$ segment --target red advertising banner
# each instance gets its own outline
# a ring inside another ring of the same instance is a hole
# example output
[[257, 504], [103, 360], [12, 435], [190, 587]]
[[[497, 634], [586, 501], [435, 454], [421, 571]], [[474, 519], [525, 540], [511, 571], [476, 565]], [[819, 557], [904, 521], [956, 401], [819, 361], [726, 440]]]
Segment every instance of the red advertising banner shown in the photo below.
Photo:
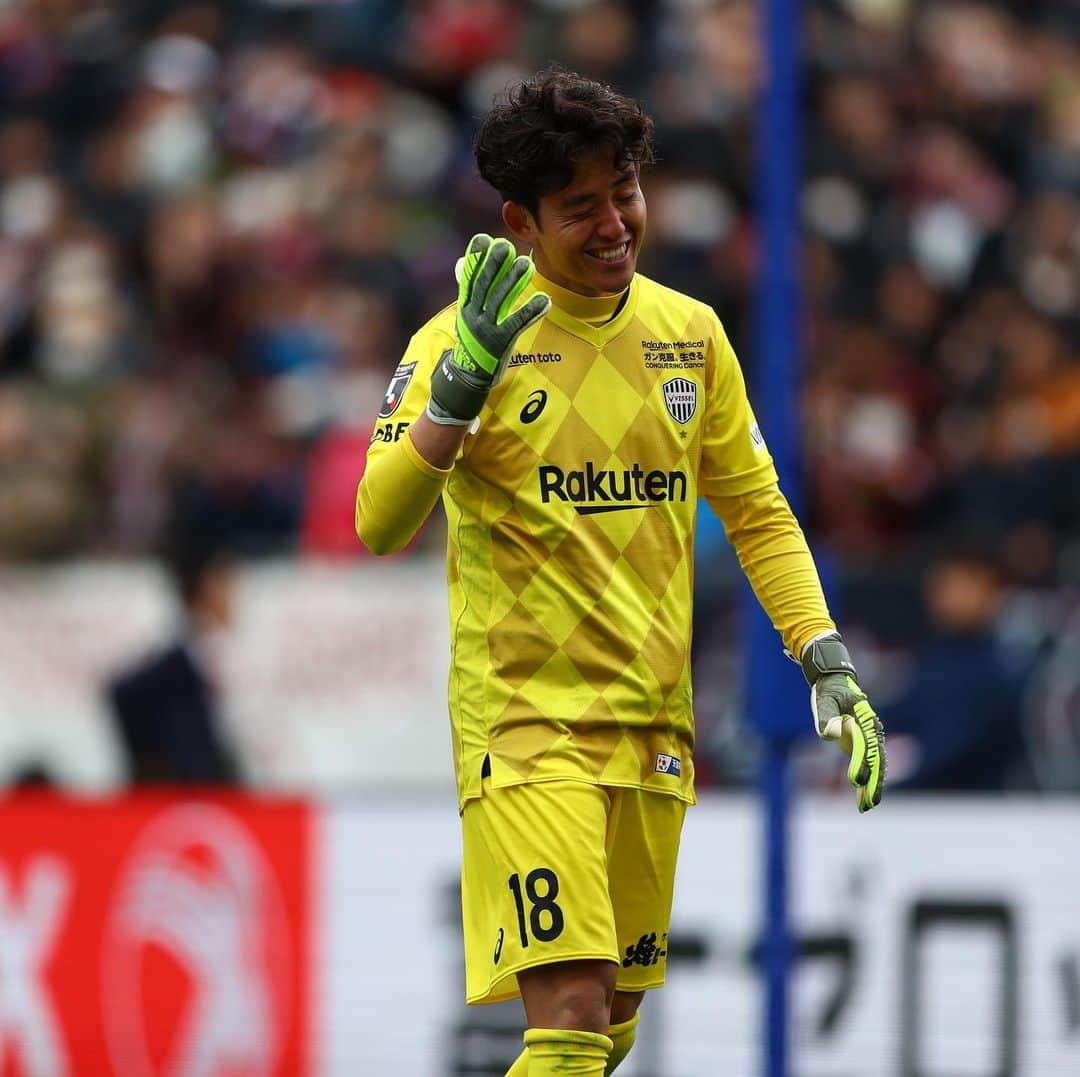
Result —
[[24, 794], [0, 802], [0, 1077], [302, 1077], [310, 1071], [310, 908], [311, 808], [298, 801], [253, 800], [231, 795], [188, 796], [144, 793], [110, 801], [78, 801], [46, 794]]

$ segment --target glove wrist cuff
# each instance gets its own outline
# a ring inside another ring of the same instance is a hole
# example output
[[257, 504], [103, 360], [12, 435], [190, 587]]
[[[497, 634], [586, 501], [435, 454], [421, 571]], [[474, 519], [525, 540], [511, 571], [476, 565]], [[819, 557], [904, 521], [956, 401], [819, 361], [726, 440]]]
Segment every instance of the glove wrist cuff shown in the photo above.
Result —
[[803, 650], [800, 662], [804, 675], [809, 685], [813, 686], [821, 676], [831, 673], [843, 673], [856, 677], [856, 672], [847, 649], [838, 633], [831, 633], [811, 641]]
[[477, 377], [454, 362], [454, 350], [446, 349], [432, 373], [431, 395], [427, 411], [433, 421], [442, 425], [468, 425], [478, 416], [484, 405], [490, 389], [490, 382], [481, 383]]

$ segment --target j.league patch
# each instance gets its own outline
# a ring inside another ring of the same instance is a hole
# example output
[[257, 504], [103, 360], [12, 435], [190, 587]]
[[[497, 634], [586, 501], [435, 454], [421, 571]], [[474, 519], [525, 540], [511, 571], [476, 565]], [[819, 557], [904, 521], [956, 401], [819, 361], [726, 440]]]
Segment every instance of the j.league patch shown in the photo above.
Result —
[[388, 418], [394, 414], [398, 407], [415, 369], [416, 362], [399, 365], [391, 378], [380, 410], [378, 414], [378, 418]]

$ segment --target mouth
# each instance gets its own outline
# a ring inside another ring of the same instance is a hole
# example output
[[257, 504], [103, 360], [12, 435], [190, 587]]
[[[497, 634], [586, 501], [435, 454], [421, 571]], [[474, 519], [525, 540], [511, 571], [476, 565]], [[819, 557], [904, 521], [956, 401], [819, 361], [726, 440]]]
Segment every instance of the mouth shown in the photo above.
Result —
[[606, 266], [617, 266], [622, 264], [628, 259], [631, 247], [631, 243], [629, 239], [617, 245], [606, 248], [599, 248], [585, 252], [589, 257], [600, 262]]

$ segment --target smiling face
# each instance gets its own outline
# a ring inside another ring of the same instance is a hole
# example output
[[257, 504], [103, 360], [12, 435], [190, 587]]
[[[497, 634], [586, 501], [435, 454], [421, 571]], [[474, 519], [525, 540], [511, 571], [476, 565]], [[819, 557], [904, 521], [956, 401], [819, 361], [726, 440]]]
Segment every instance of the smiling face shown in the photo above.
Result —
[[623, 291], [631, 281], [645, 233], [646, 207], [635, 165], [617, 168], [610, 154], [585, 156], [576, 162], [573, 178], [565, 188], [540, 198], [536, 215], [516, 203], [508, 202], [503, 207], [503, 219], [513, 234], [532, 247], [533, 260], [539, 273], [559, 286], [584, 296], [614, 295]]

